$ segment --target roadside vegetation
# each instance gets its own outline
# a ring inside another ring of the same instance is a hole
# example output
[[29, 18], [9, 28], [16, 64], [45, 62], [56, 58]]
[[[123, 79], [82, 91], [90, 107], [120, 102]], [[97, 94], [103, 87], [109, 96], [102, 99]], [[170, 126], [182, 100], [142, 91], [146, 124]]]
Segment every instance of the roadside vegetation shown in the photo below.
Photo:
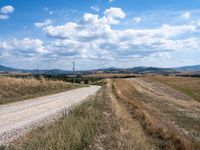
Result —
[[72, 150], [80, 150], [84, 149], [89, 150], [98, 150], [102, 149], [117, 150], [123, 150], [121, 149], [131, 150], [135, 149], [146, 150], [153, 147], [145, 138], [144, 133], [138, 122], [134, 121], [126, 110], [118, 101], [114, 95], [110, 93], [112, 90], [109, 80], [105, 86], [105, 81], [103, 86], [96, 95], [89, 98], [81, 105], [76, 107], [70, 111], [68, 115], [65, 115], [57, 121], [46, 126], [41, 127], [36, 129], [25, 135], [19, 139], [12, 142], [9, 146], [3, 149], [10, 149], [15, 150], [22, 149], [37, 149]]
[[[99, 74], [76, 74], [75, 77], [75, 82], [79, 84], [97, 84], [95, 83], [99, 82], [104, 79], [111, 78], [128, 78], [141, 76], [141, 75], [129, 73], [130, 74], [126, 74], [120, 73], [122, 74], [116, 73], [101, 73]], [[69, 75], [63, 74], [39, 74], [35, 75], [31, 74], [4, 74], [4, 76], [19, 78], [33, 78], [40, 79], [41, 76], [48, 80], [59, 81], [57, 80], [71, 83], [74, 83], [74, 76], [73, 74]]]
[[32, 131], [20, 139], [12, 143], [7, 149], [47, 149], [60, 150], [65, 149], [69, 150], [78, 149], [82, 149], [90, 143], [98, 129], [103, 117], [103, 112], [106, 108], [106, 100], [101, 97], [105, 97], [103, 91], [100, 91], [96, 97], [91, 97], [85, 102], [79, 106], [76, 107], [72, 110], [67, 113], [63, 113], [63, 117], [57, 121], [46, 126], [44, 126]]
[[191, 97], [200, 102], [200, 78], [185, 77], [181, 77], [165, 76], [151, 76], [153, 77], [149, 77], [152, 79], [160, 82], [175, 89], [176, 90], [177, 90]]
[[26, 78], [28, 79], [22, 78], [17, 78], [0, 76], [0, 104], [4, 104], [8, 103], [13, 102], [24, 100], [30, 98], [32, 98], [46, 95], [61, 92], [75, 88], [77, 87], [72, 84], [61, 81], [57, 81], [47, 80], [43, 78], [36, 79], [34, 78]]
[[[32, 78], [40, 79], [41, 76], [47, 80], [60, 81], [62, 81], [70, 83], [74, 83], [74, 75], [58, 74], [35, 74], [37, 75], [29, 74], [7, 74], [7, 75], [5, 74], [4, 76], [19, 78], [25, 78], [23, 79]], [[75, 77], [75, 83], [82, 84], [92, 84], [102, 80], [103, 79], [104, 79], [103, 77], [89, 76], [82, 75], [76, 74]]]

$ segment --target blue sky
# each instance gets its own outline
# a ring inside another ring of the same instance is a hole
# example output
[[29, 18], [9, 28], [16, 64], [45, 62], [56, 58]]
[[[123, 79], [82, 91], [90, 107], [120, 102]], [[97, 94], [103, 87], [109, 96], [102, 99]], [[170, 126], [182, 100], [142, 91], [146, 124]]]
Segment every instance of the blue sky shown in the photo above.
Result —
[[47, 69], [57, 68], [60, 69], [71, 69], [72, 61], [76, 61], [78, 69], [88, 69], [112, 67], [154, 66], [159, 67], [171, 67], [189, 65], [200, 64], [200, 0], [141, 0], [75, 0], [71, 1], [63, 0], [29, 0], [0, 0], [0, 64], [17, 68], [34, 69], [32, 68]]

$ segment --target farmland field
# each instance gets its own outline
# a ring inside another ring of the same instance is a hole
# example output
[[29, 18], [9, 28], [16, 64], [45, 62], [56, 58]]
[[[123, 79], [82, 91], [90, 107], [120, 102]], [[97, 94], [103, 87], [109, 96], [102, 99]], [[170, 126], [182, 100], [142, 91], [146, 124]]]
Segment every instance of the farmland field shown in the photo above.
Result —
[[[36, 129], [25, 135], [21, 138], [14, 141], [6, 148], [15, 149], [47, 149], [51, 148], [60, 149], [86, 149], [90, 150], [97, 149], [114, 149], [118, 150], [125, 149], [130, 150], [134, 149], [143, 150], [156, 149], [160, 150], [164, 149], [177, 150], [195, 150], [200, 148], [200, 104], [196, 98], [174, 87], [175, 85], [180, 87], [189, 83], [193, 83], [193, 86], [189, 87], [193, 91], [195, 91], [198, 84], [199, 79], [191, 78], [165, 77], [166, 76], [143, 77], [120, 79], [105, 79], [101, 89], [97, 94], [91, 97], [83, 104], [70, 111], [69, 115], [65, 115], [55, 122], [43, 127]], [[172, 83], [178, 81], [177, 84], [172, 85]]]
[[156, 81], [158, 81], [171, 87], [189, 96], [190, 96], [196, 100], [200, 102], [200, 78], [183, 77], [163, 76], [154, 76], [150, 77], [150, 78]]
[[156, 144], [169, 149], [197, 149], [200, 147], [199, 143], [200, 137], [200, 103], [193, 99], [193, 98], [176, 91], [173, 89], [158, 82], [156, 82], [147, 78], [136, 78], [138, 79], [114, 80], [113, 84], [115, 92], [120, 101], [121, 101], [126, 105], [127, 109], [132, 116], [140, 121], [140, 122], [147, 134], [159, 138], [152, 143], [161, 142]]
[[31, 78], [25, 79], [21, 78], [17, 78], [0, 76], [0, 104], [3, 104], [12, 102], [21, 101], [26, 99], [31, 98], [42, 96], [55, 93], [61, 92], [72, 89], [76, 88], [77, 87], [72, 84], [61, 81], [55, 81], [47, 80], [43, 78], [39, 79]]
[[106, 78], [110, 78], [117, 77], [115, 78], [120, 77], [118, 78], [122, 77], [120, 78], [127, 77], [136, 77], [140, 75], [134, 74], [118, 74], [120, 73], [116, 74], [112, 74], [108, 73], [109, 74], [103, 73], [101, 74], [94, 74], [84, 75], [84, 77], [97, 77]]

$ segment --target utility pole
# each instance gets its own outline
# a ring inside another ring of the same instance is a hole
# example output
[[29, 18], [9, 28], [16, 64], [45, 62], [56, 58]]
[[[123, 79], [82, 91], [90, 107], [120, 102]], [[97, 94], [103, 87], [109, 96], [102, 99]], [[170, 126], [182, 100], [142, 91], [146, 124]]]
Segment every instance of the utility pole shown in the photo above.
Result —
[[74, 81], [74, 85], [75, 83], [75, 62], [73, 62], [73, 71]]

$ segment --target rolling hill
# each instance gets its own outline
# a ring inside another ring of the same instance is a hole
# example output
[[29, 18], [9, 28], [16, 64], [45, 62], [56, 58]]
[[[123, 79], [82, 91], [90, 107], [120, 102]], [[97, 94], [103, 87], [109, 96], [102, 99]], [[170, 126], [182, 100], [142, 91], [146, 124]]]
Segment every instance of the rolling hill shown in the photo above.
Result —
[[[178, 73], [184, 71], [196, 72], [200, 71], [200, 65], [196, 65], [194, 66], [188, 66], [173, 68], [166, 68], [148, 67], [144, 66], [129, 68], [117, 68], [113, 67], [101, 69], [92, 70], [76, 71], [76, 74], [83, 74], [100, 73], [140, 73], [144, 74], [148, 73], [161, 74], [166, 75], [164, 74], [169, 74]], [[17, 69], [0, 65], [0, 72], [10, 72], [8, 73], [15, 72], [23, 73], [40, 74], [71, 74], [74, 72], [72, 71], [55, 69], [49, 70], [36, 69], [30, 70], [21, 69]]]
[[196, 65], [192, 66], [186, 66], [175, 68], [173, 68], [179, 71], [200, 71], [200, 65]]
[[0, 71], [3, 72], [3, 71], [7, 72], [12, 71], [16, 71], [16, 69], [9, 67], [7, 67], [0, 65]]

